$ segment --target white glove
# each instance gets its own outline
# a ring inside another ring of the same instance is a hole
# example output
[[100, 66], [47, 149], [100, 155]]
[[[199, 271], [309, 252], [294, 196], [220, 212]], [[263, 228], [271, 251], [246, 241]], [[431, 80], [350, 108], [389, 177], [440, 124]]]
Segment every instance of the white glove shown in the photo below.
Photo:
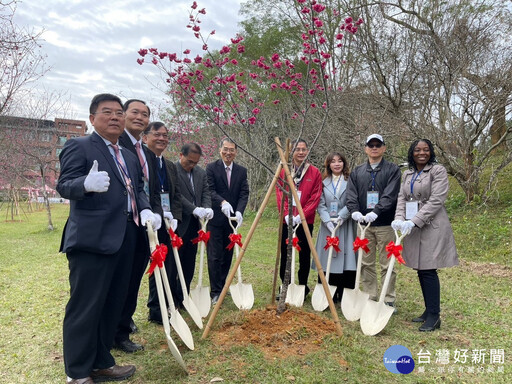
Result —
[[368, 222], [366, 223], [371, 223], [375, 221], [377, 219], [378, 215], [372, 211], [373, 212], [369, 212], [364, 218], [364, 221]]
[[409, 234], [415, 226], [414, 222], [410, 221], [412, 220], [406, 220], [408, 221], [404, 221], [401, 227], [401, 230], [402, 234]]
[[287, 225], [289, 226], [289, 215], [287, 214], [284, 218]]
[[84, 181], [84, 187], [86, 192], [105, 192], [109, 189], [110, 179], [106, 171], [98, 171], [98, 163], [95, 159], [91, 168], [87, 176]]
[[192, 212], [194, 216], [200, 219], [202, 219], [206, 214], [205, 209], [201, 207], [196, 207]]
[[392, 229], [396, 231], [402, 231], [403, 220], [394, 220], [391, 224]]
[[228, 202], [224, 202], [221, 206], [221, 210], [224, 215], [229, 219], [234, 212], [234, 211], [230, 203]]
[[156, 214], [152, 212], [152, 211], [148, 209], [145, 209], [140, 212], [140, 218], [143, 225], [146, 226], [148, 220], [149, 221], [150, 221], [154, 231], [158, 230], [161, 226], [161, 218], [159, 214]]
[[364, 217], [359, 211], [355, 211], [357, 212], [352, 213], [352, 219], [360, 223], [364, 221]]
[[168, 219], [166, 220], [172, 221], [174, 218], [171, 212], [168, 212], [164, 211], [163, 214], [164, 215], [164, 219]]
[[176, 219], [172, 219], [171, 221], [170, 219], [170, 226], [173, 231], [174, 232], [175, 232], [177, 228], [178, 222]]
[[329, 222], [324, 223], [329, 232], [332, 234], [333, 230], [334, 232], [335, 227], [334, 223], [331, 221], [327, 221]]
[[340, 217], [338, 217], [336, 221], [336, 225], [339, 225], [341, 227], [343, 225], [344, 219]]
[[237, 211], [235, 213], [237, 224], [237, 228], [238, 228], [242, 225], [243, 221], [243, 217], [241, 212]]
[[301, 220], [300, 215], [297, 215], [293, 217], [293, 226], [295, 226], [301, 223]]
[[214, 217], [214, 213], [213, 209], [209, 208], [204, 208], [205, 212], [205, 214], [204, 218], [208, 219], [206, 220], [210, 220]]

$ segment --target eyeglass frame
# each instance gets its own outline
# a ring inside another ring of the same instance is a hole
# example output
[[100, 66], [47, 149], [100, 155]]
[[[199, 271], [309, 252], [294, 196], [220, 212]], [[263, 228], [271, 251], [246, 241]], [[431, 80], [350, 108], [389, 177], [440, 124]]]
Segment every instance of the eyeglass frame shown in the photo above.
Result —
[[385, 145], [383, 144], [385, 143], [378, 142], [380, 143], [375, 143], [373, 144], [367, 143], [366, 146], [371, 149], [376, 148], [380, 148]]
[[108, 109], [97, 112], [94, 112], [93, 115], [96, 115], [101, 114], [107, 117], [110, 117], [115, 116], [119, 118], [123, 117], [125, 116], [125, 112], [122, 110], [118, 110], [114, 111], [114, 110], [113, 110]]

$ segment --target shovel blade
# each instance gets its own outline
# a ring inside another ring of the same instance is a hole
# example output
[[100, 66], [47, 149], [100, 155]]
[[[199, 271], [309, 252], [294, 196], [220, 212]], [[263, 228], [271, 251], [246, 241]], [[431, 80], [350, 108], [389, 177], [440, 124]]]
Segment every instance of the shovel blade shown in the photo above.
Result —
[[372, 300], [368, 300], [361, 314], [360, 323], [361, 328], [364, 334], [372, 336], [377, 334], [384, 329], [394, 312], [394, 308], [385, 304], [385, 303], [380, 301], [376, 302]]
[[190, 291], [190, 297], [196, 306], [199, 312], [201, 317], [203, 318], [207, 317], [209, 313], [211, 308], [210, 289], [209, 287], [202, 287], [198, 286]]
[[359, 289], [351, 289], [345, 288], [343, 294], [342, 298], [341, 305], [342, 312], [345, 318], [349, 321], [356, 321], [360, 319], [364, 307], [368, 301], [369, 297], [368, 293], [360, 291]]
[[170, 317], [170, 323], [172, 327], [184, 343], [189, 349], [194, 350], [194, 346], [193, 337], [191, 333], [190, 328], [181, 315], [177, 310], [171, 310]]
[[[317, 284], [313, 292], [311, 302], [312, 300], [312, 305], [314, 310], [319, 311], [323, 311], [327, 308], [329, 304], [322, 284]], [[336, 286], [328, 285], [331, 298], [334, 296], [336, 290]]]
[[177, 347], [169, 334], [166, 334], [166, 338], [169, 349], [171, 353], [180, 366], [188, 373], [188, 371], [184, 361]]
[[303, 306], [305, 290], [305, 286], [303, 285], [297, 285], [293, 283], [294, 284], [289, 284], [286, 297], [285, 302], [293, 306], [299, 307]]
[[254, 296], [253, 289], [251, 284], [244, 284], [239, 282], [230, 286], [230, 290], [232, 299], [236, 306], [241, 310], [247, 310], [251, 309], [254, 303]]
[[182, 303], [185, 309], [189, 314], [199, 329], [202, 329], [203, 327], [201, 315], [199, 311], [193, 301], [187, 296], [185, 296], [183, 301]]

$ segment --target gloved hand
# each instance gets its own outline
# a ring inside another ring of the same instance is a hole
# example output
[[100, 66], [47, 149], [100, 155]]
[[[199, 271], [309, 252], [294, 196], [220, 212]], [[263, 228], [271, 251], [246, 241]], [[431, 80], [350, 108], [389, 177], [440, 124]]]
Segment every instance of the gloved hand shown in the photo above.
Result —
[[285, 223], [289, 226], [289, 217], [287, 213], [286, 216], [283, 218], [285, 219]]
[[364, 221], [368, 222], [366, 223], [371, 223], [375, 221], [377, 219], [378, 215], [372, 211], [373, 212], [369, 212], [364, 218]]
[[213, 209], [209, 208], [204, 208], [205, 210], [205, 214], [204, 218], [208, 219], [206, 220], [210, 220], [214, 217], [214, 213]]
[[297, 215], [293, 217], [293, 226], [296, 226], [300, 224], [301, 222], [301, 220], [300, 215]]
[[84, 181], [84, 187], [86, 192], [98, 192], [100, 193], [105, 192], [109, 189], [110, 179], [106, 171], [98, 171], [98, 163], [95, 159], [91, 168], [87, 176]]
[[340, 217], [338, 217], [336, 221], [336, 225], [339, 225], [341, 227], [343, 225], [344, 219]]
[[234, 212], [234, 211], [230, 203], [226, 201], [221, 206], [221, 210], [224, 215], [229, 219]]
[[143, 225], [146, 226], [148, 220], [151, 224], [153, 228], [153, 230], [157, 231], [161, 226], [161, 218], [159, 214], [156, 214], [152, 212], [152, 211], [148, 209], [145, 209], [140, 212], [140, 219]]
[[237, 211], [235, 213], [237, 224], [237, 228], [238, 228], [242, 225], [243, 221], [243, 217], [241, 212]]
[[396, 231], [402, 231], [402, 226], [404, 221], [402, 220], [394, 220], [391, 224], [392, 229]]
[[334, 223], [331, 221], [327, 221], [329, 222], [324, 223], [329, 232], [332, 234], [333, 230], [334, 232], [335, 227]]
[[408, 221], [404, 221], [401, 227], [401, 232], [404, 234], [409, 234], [415, 226], [414, 222], [410, 221], [412, 220], [406, 220]]
[[352, 213], [352, 219], [360, 223], [364, 221], [364, 216], [358, 211]]
[[171, 212], [167, 212], [163, 211], [164, 219], [166, 219], [170, 221], [172, 221], [174, 218]]
[[170, 226], [173, 231], [174, 232], [175, 232], [177, 228], [178, 222], [176, 219], [172, 219], [170, 222]]
[[194, 216], [200, 219], [202, 219], [206, 214], [205, 209], [201, 207], [196, 207], [192, 212]]

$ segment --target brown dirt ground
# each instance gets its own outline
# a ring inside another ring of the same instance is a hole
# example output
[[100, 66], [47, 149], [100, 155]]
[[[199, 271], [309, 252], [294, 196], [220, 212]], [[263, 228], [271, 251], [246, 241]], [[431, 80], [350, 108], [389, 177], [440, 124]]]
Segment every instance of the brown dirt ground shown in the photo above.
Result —
[[241, 321], [223, 323], [220, 328], [211, 333], [215, 343], [222, 347], [232, 347], [235, 339], [240, 346], [250, 344], [260, 349], [266, 358], [271, 359], [278, 357], [283, 358], [294, 356], [302, 356], [321, 349], [324, 337], [328, 335], [337, 335], [334, 321], [300, 309], [290, 308], [278, 316], [274, 305], [266, 308], [243, 312]]
[[461, 268], [466, 269], [477, 275], [484, 276], [496, 277], [501, 278], [512, 278], [512, 268], [505, 266], [501, 264], [489, 263], [476, 263], [476, 262], [460, 260], [460, 264]]

